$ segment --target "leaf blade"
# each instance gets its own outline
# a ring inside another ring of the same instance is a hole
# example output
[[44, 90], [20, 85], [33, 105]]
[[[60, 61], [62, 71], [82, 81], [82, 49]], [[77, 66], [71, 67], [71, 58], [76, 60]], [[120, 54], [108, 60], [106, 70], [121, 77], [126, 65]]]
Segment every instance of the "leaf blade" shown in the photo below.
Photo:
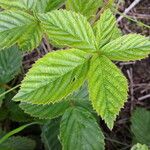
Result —
[[22, 57], [21, 53], [18, 48], [17, 46], [13, 46], [7, 49], [3, 49], [5, 50], [0, 51], [0, 82], [2, 83], [6, 83], [12, 80], [17, 73], [19, 73], [21, 65], [22, 65]]
[[[69, 50], [62, 50], [47, 54], [46, 56], [39, 60], [37, 62], [32, 68], [27, 75], [24, 80], [22, 84], [21, 89], [18, 94], [14, 97], [14, 100], [24, 102], [28, 102], [34, 104], [45, 104], [58, 102], [67, 96], [82, 85], [86, 77], [89, 67], [89, 54], [85, 52], [76, 49], [73, 49]], [[41, 99], [38, 98], [41, 97]]]
[[34, 17], [24, 12], [20, 11], [4, 11], [0, 13], [0, 49], [2, 49], [10, 47], [18, 42], [18, 41], [23, 34], [25, 34], [25, 33], [30, 26], [36, 23], [36, 21]]
[[[128, 85], [127, 87], [127, 82], [126, 78], [122, 75], [120, 70], [106, 57], [104, 56], [98, 57], [100, 56], [95, 56], [92, 61], [89, 73], [88, 81], [89, 89], [89, 93], [90, 99], [92, 102], [93, 107], [96, 111], [102, 118], [110, 129], [114, 128], [113, 127], [114, 122], [120, 110], [123, 106], [127, 98], [127, 91]], [[120, 85], [122, 85], [122, 88], [120, 88]], [[94, 71], [94, 75], [93, 73]]]
[[150, 40], [141, 35], [135, 34], [128, 34], [130, 35], [125, 35], [105, 45], [101, 50], [102, 53], [106, 56], [112, 60], [126, 61], [133, 60], [137, 60], [142, 59], [148, 56], [149, 53], [150, 55]]
[[60, 128], [60, 138], [62, 143], [63, 149], [64, 150], [76, 149], [89, 150], [96, 150], [94, 149], [104, 150], [104, 138], [102, 133], [95, 119], [87, 110], [80, 107], [76, 107], [78, 108], [71, 108], [66, 111], [62, 118]]
[[89, 23], [86, 18], [79, 14], [74, 13], [74, 12], [63, 10], [56, 10], [46, 14], [40, 15], [39, 19], [41, 20], [44, 29], [48, 35], [49, 38], [55, 42], [61, 45], [67, 46], [83, 50], [96, 50], [96, 46], [95, 37], [92, 29]]
[[94, 25], [94, 29], [96, 37], [97, 42], [99, 46], [99, 49], [101, 49], [104, 45], [117, 38], [121, 36], [121, 32], [117, 26], [116, 18], [115, 17], [111, 11], [112, 10], [108, 9], [106, 10], [105, 10], [103, 14], [100, 16], [100, 20], [96, 22], [95, 27]]
[[150, 121], [150, 111], [147, 110], [143, 108], [137, 108], [133, 113], [131, 119], [131, 130], [135, 137], [135, 142], [138, 142], [142, 144], [146, 144], [146, 145], [150, 146], [150, 125], [149, 127]]
[[92, 1], [94, 0], [87, 0], [89, 1], [85, 0], [80, 1], [78, 0], [68, 0], [66, 4], [66, 6], [68, 10], [72, 10], [78, 13], [80, 13], [85, 16], [89, 19], [95, 15], [96, 13], [96, 12], [101, 5], [102, 7], [102, 2], [103, 4], [102, 0], [98, 0]]

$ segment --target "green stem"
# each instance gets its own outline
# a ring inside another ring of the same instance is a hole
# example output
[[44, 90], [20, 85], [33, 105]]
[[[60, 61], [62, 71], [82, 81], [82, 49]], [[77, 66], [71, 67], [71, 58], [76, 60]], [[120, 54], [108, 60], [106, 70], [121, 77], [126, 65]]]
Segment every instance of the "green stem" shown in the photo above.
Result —
[[8, 90], [5, 92], [1, 94], [0, 93], [0, 98], [4, 96], [12, 91], [13, 91], [19, 87], [20, 87], [20, 84], [14, 87], [9, 90]]
[[34, 123], [30, 123], [22, 126], [11, 131], [5, 135], [0, 139], [0, 144], [7, 140], [8, 138], [21, 131], [27, 127], [28, 127], [35, 124], [40, 124], [36, 122], [32, 122]]
[[150, 29], [150, 26], [143, 23], [144, 22], [138, 21], [136, 20], [127, 15], [124, 14], [115, 9], [113, 10], [120, 15], [121, 15], [131, 21], [136, 23], [140, 26], [145, 27], [149, 29]]

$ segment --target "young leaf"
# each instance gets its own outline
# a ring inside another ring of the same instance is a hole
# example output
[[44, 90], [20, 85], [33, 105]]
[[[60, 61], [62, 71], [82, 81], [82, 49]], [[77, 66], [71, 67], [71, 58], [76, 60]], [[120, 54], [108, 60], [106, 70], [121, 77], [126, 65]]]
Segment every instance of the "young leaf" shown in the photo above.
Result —
[[97, 21], [94, 27], [94, 31], [96, 36], [97, 44], [98, 42], [99, 49], [103, 47], [104, 45], [117, 38], [121, 36], [121, 32], [117, 26], [116, 19], [114, 15], [113, 14], [110, 9], [107, 9], [101, 16], [99, 21]]
[[17, 46], [12, 46], [14, 47], [11, 47], [7, 49], [1, 50], [0, 53], [0, 83], [6, 83], [12, 80], [14, 77], [19, 71], [22, 64], [22, 60], [21, 51], [20, 53]]
[[49, 38], [55, 42], [56, 42], [61, 45], [77, 48], [84, 50], [96, 50], [96, 46], [95, 37], [92, 28], [86, 18], [81, 15], [74, 12], [63, 10], [56, 10], [49, 13], [40, 15], [39, 19], [41, 20], [43, 27]]
[[21, 89], [18, 94], [14, 97], [14, 100], [24, 102], [28, 102], [34, 104], [45, 104], [57, 102], [71, 93], [81, 86], [86, 78], [89, 67], [89, 61], [90, 57], [89, 54], [83, 51], [75, 49], [70, 49], [72, 50], [64, 50], [58, 51], [51, 53], [48, 54], [41, 59], [36, 62], [36, 63], [29, 72], [25, 78], [22, 84]]
[[123, 76], [121, 72], [108, 58], [104, 56], [100, 56], [96, 55], [98, 56], [93, 57], [91, 61], [91, 64], [88, 78], [89, 86], [89, 93], [90, 99], [94, 108], [97, 112], [105, 121], [107, 125], [111, 130], [113, 127], [114, 122], [121, 108], [123, 107], [124, 103], [127, 99], [127, 89], [128, 87], [126, 78]]
[[131, 119], [131, 124], [132, 122], [131, 129], [135, 137], [136, 142], [137, 142], [148, 145], [149, 147], [150, 145], [150, 111], [147, 110], [143, 108], [137, 108], [133, 113]]
[[93, 0], [95, 1], [91, 0], [86, 1], [88, 0], [67, 0], [66, 6], [68, 10], [69, 9], [72, 10], [78, 13], [80, 13], [88, 18], [88, 19], [92, 17], [96, 14], [96, 12], [100, 6], [102, 6], [103, 1], [101, 0]]
[[144, 58], [148, 56], [149, 53], [150, 55], [150, 40], [147, 38], [141, 35], [135, 34], [128, 34], [130, 35], [125, 35], [105, 45], [100, 51], [106, 56], [112, 60], [127, 61], [132, 60], [136, 60]]
[[92, 115], [92, 114], [87, 111], [87, 110], [80, 107], [75, 107], [77, 108], [71, 107], [73, 108], [69, 108], [65, 113], [62, 118], [60, 128], [60, 137], [63, 148], [63, 150], [68, 150], [72, 149], [81, 150], [104, 150], [104, 137], [95, 119]]
[[132, 150], [149, 150], [148, 147], [149, 146], [144, 145], [137, 143], [139, 144], [134, 145], [131, 149]]
[[[21, 36], [22, 37], [30, 27], [35, 25], [36, 24], [37, 24], [36, 20], [30, 15], [24, 12], [20, 11], [2, 11], [4, 12], [0, 12], [0, 49], [5, 49], [3, 48], [9, 47], [17, 43]], [[29, 37], [28, 37], [29, 39], [31, 38]], [[32, 39], [31, 42], [33, 41]]]
[[8, 140], [1, 144], [0, 145], [0, 150], [34, 150], [35, 148], [35, 141], [34, 141], [30, 139], [25, 137], [15, 136], [8, 139]]
[[51, 120], [46, 123], [42, 128], [42, 135], [41, 133], [42, 140], [44, 144], [46, 150], [62, 150], [60, 142], [58, 138], [59, 134], [60, 119], [54, 119], [56, 120]]

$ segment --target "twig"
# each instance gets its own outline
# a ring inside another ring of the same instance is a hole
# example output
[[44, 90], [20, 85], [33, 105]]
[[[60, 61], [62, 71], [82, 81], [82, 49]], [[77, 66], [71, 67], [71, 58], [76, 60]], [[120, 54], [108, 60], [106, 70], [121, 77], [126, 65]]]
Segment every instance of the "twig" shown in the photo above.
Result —
[[143, 96], [137, 99], [140, 101], [144, 100], [148, 98], [150, 98], [150, 94]]
[[133, 84], [134, 86], [133, 79], [133, 72], [131, 67], [129, 71], [128, 69], [127, 72], [130, 82], [130, 87], [131, 101], [131, 112], [133, 109], [132, 103], [134, 100], [134, 91], [133, 86], [134, 88]]
[[[131, 2], [131, 4], [128, 8], [127, 7], [123, 13], [124, 15], [128, 14], [128, 12], [136, 6], [141, 0], [134, 0], [132, 4]], [[117, 22], [120, 22], [124, 17], [125, 16], [120, 16], [117, 20]]]

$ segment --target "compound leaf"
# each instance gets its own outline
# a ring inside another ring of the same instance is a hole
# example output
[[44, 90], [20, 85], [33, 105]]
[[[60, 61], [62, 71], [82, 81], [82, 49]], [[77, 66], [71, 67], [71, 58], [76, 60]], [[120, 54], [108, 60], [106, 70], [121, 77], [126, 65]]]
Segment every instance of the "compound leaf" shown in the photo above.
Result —
[[87, 111], [87, 110], [80, 107], [71, 107], [73, 108], [69, 108], [65, 113], [62, 118], [60, 128], [60, 137], [63, 149], [64, 150], [76, 149], [81, 150], [104, 150], [104, 137], [95, 119], [92, 114]]
[[60, 142], [58, 138], [59, 134], [60, 119], [53, 119], [55, 120], [51, 120], [46, 123], [42, 128], [42, 135], [41, 133], [42, 140], [44, 144], [46, 150], [62, 150]]
[[128, 34], [130, 35], [125, 35], [121, 37], [116, 39], [117, 40], [112, 41], [104, 46], [101, 50], [102, 53], [106, 56], [112, 60], [127, 61], [132, 60], [136, 60], [144, 58], [148, 56], [149, 53], [150, 55], [150, 40], [147, 38], [141, 35], [135, 34]]
[[143, 108], [137, 108], [133, 113], [131, 119], [131, 123], [132, 123], [131, 127], [131, 131], [132, 131], [135, 137], [135, 142], [137, 142], [148, 145], [149, 147], [150, 145], [150, 111], [147, 110]]
[[17, 46], [12, 46], [14, 47], [11, 47], [7, 49], [1, 50], [0, 53], [0, 83], [6, 83], [12, 80], [14, 77], [19, 71], [22, 63], [22, 56], [20, 51], [19, 51]]
[[[31, 15], [30, 15], [24, 12], [20, 11], [4, 11], [0, 13], [0, 49], [5, 49], [3, 48], [9, 47], [17, 43], [21, 36], [22, 37], [30, 27], [38, 23], [37, 22]], [[29, 37], [28, 37], [29, 39], [31, 38]]]
[[101, 0], [93, 0], [95, 1], [91, 0], [86, 1], [88, 0], [68, 0], [66, 4], [67, 9], [69, 9], [75, 11], [75, 12], [80, 13], [88, 18], [88, 19], [92, 17], [96, 14], [96, 12], [101, 5], [102, 7], [103, 1]]
[[89, 84], [89, 93], [90, 99], [92, 102], [93, 107], [102, 118], [103, 119], [104, 119], [107, 125], [111, 130], [113, 127], [114, 122], [120, 110], [123, 106], [127, 98], [127, 92], [128, 87], [126, 78], [125, 78], [121, 72], [108, 58], [104, 56], [99, 56], [97, 55], [92, 58], [91, 63], [88, 80]]
[[94, 27], [94, 31], [95, 31], [96, 38], [99, 48], [103, 47], [104, 45], [117, 38], [121, 36], [121, 32], [117, 26], [116, 22], [116, 18], [115, 17], [111, 11], [110, 9], [107, 9], [101, 16], [99, 21], [97, 21]]
[[30, 139], [25, 137], [15, 136], [8, 139], [8, 140], [1, 144], [0, 145], [0, 150], [34, 150], [35, 148], [35, 141], [34, 141]]
[[149, 150], [148, 147], [148, 146], [140, 144], [141, 143], [139, 143], [135, 145], [130, 149], [133, 150]]
[[86, 18], [83, 16], [74, 12], [63, 10], [54, 10], [56, 11], [48, 12], [50, 13], [40, 15], [39, 19], [41, 20], [43, 27], [49, 38], [53, 41], [61, 45], [77, 48], [84, 50], [96, 50], [96, 46], [95, 37], [92, 28]]
[[61, 100], [63, 98], [67, 96], [81, 86], [86, 78], [89, 67], [89, 58], [90, 58], [89, 54], [83, 51], [75, 49], [70, 49], [72, 50], [64, 50], [58, 51], [51, 53], [48, 54], [41, 59], [38, 60], [29, 72], [22, 83], [21, 89], [17, 95], [13, 98], [17, 101], [26, 102], [34, 104], [45, 104], [57, 102]]

